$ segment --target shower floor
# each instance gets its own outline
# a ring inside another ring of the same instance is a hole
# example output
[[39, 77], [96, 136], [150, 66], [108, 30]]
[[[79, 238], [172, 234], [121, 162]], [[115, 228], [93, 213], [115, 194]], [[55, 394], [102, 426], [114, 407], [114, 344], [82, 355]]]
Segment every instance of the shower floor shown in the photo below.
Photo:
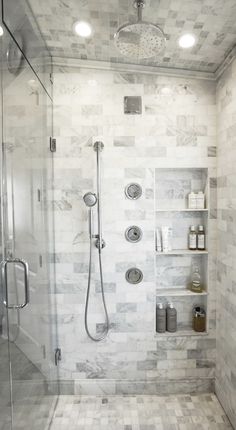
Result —
[[211, 394], [202, 394], [198, 395], [178, 395], [161, 397], [155, 396], [60, 396], [50, 430], [158, 430], [201, 430], [210, 429], [215, 430], [232, 429], [230, 424], [222, 408], [215, 395]]

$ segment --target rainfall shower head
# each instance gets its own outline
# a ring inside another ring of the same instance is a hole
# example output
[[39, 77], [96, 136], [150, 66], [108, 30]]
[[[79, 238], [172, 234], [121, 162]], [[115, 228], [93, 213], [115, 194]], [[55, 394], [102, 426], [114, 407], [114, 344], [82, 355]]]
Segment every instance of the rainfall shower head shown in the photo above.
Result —
[[145, 6], [145, 0], [134, 0], [134, 6], [138, 11], [138, 21], [135, 23], [127, 23], [121, 26], [117, 31], [114, 36], [115, 44], [121, 54], [132, 59], [139, 60], [145, 59], [152, 58], [158, 55], [164, 49], [166, 40], [163, 32], [161, 28], [154, 24], [149, 22], [142, 21], [142, 10]]
[[96, 205], [97, 201], [97, 197], [95, 193], [90, 192], [86, 193], [83, 197], [83, 199], [87, 207], [91, 207], [90, 208]]

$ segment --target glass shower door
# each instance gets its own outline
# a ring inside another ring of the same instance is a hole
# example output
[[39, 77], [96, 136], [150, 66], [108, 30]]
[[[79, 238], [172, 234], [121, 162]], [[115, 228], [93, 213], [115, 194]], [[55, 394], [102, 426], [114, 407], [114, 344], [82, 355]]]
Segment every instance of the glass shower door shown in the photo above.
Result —
[[44, 430], [48, 428], [56, 399], [57, 389], [57, 373], [54, 361], [54, 352], [57, 345], [55, 323], [54, 282], [52, 258], [53, 252], [53, 219], [51, 211], [50, 196], [52, 189], [52, 156], [49, 145], [49, 139], [52, 132], [51, 99], [27, 62], [13, 39], [5, 32], [3, 47], [4, 64], [2, 72], [3, 126], [3, 186], [4, 190], [3, 239], [5, 252], [2, 273], [5, 295], [5, 303], [8, 313], [8, 329], [6, 320], [3, 329], [8, 337], [11, 368], [12, 402], [13, 430], [26, 427], [33, 429]]

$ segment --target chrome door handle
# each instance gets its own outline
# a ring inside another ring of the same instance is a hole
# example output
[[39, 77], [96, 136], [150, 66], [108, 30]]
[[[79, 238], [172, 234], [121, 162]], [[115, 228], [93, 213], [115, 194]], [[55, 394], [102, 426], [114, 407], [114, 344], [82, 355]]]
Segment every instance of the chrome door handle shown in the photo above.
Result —
[[[5, 292], [5, 298], [3, 301], [4, 304], [7, 309], [23, 309], [29, 302], [29, 272], [28, 263], [22, 259], [14, 258], [10, 259], [7, 259], [1, 262], [1, 273], [2, 281]], [[8, 299], [8, 286], [7, 265], [12, 263], [15, 264], [20, 264], [23, 266], [24, 272], [24, 280], [25, 294], [25, 298], [24, 303], [20, 304], [9, 304]]]

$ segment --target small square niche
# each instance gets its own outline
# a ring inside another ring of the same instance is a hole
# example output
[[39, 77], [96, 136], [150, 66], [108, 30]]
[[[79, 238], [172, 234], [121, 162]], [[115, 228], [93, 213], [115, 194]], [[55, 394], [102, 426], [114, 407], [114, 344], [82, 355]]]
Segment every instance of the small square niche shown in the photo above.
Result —
[[124, 113], [126, 114], [137, 115], [141, 115], [142, 113], [142, 100], [141, 96], [125, 96], [124, 99]]

